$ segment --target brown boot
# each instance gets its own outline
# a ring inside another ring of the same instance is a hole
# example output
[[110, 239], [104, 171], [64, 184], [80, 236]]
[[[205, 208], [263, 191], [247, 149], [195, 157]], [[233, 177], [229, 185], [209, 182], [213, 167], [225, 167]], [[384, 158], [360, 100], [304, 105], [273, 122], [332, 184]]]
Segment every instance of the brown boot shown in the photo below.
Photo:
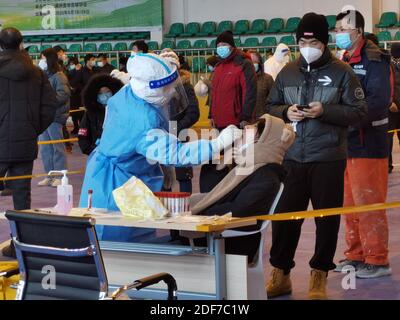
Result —
[[285, 295], [288, 295], [292, 293], [292, 287], [290, 278], [290, 274], [286, 275], [284, 274], [284, 270], [279, 269], [277, 268], [273, 268], [269, 282], [267, 288], [267, 294], [268, 298], [272, 298]]
[[327, 277], [328, 273], [324, 271], [313, 269], [311, 272], [310, 282], [309, 287], [309, 299], [314, 300], [326, 300], [327, 298], [326, 289], [327, 281]]

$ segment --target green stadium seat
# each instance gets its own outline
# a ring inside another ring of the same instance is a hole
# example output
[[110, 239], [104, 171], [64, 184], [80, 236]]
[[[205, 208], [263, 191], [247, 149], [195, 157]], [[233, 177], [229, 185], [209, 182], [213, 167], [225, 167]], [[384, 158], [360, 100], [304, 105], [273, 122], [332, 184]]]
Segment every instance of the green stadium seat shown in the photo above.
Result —
[[215, 36], [217, 36], [221, 34], [222, 32], [227, 31], [233, 31], [233, 25], [232, 21], [224, 20], [226, 21], [221, 21], [218, 26], [216, 31], [214, 33]]
[[50, 36], [44, 36], [43, 40], [41, 41], [46, 42], [54, 42], [58, 41], [58, 36], [48, 35]]
[[86, 38], [86, 36], [84, 35], [73, 35], [72, 38], [73, 41], [84, 41]]
[[243, 47], [248, 48], [254, 48], [259, 46], [259, 42], [258, 38], [247, 38], [244, 43], [243, 46]]
[[96, 52], [97, 50], [97, 45], [94, 43], [86, 43], [83, 48], [83, 51], [86, 52]]
[[164, 49], [168, 48], [173, 49], [175, 49], [175, 45], [173, 41], [169, 40], [165, 40], [167, 41], [163, 41], [161, 45], [161, 50]]
[[47, 49], [52, 48], [52, 46], [47, 44], [46, 45], [42, 45], [40, 48], [40, 52], [41, 52]]
[[39, 53], [39, 49], [37, 45], [30, 45], [28, 51], [29, 54], [34, 54]]
[[132, 34], [128, 33], [121, 33], [116, 35], [116, 40], [131, 40], [133, 38]]
[[199, 33], [200, 31], [200, 24], [196, 22], [191, 22], [186, 25], [186, 29], [184, 33], [180, 34], [180, 37], [192, 37]]
[[235, 23], [233, 34], [236, 35], [240, 35], [245, 34], [249, 31], [250, 25], [250, 24], [248, 20], [240, 20]]
[[382, 42], [392, 41], [392, 37], [390, 32], [388, 31], [382, 31], [378, 33], [377, 36], [380, 43], [381, 47], [383, 46]]
[[58, 40], [64, 42], [68, 42], [72, 40], [72, 36], [68, 35], [61, 35], [63, 36], [59, 36]]
[[192, 60], [192, 72], [195, 73], [205, 73], [206, 71], [206, 61], [205, 57], [194, 57]]
[[216, 23], [212, 21], [208, 21], [204, 23], [203, 24], [199, 33], [196, 34], [196, 36], [200, 37], [204, 37], [212, 35], [214, 35], [214, 34], [216, 30]]
[[[67, 45], [65, 44], [58, 44], [55, 46], [58, 46], [62, 48], [66, 53], [67, 50]], [[54, 45], [53, 47], [55, 47]]]
[[217, 54], [216, 53], [216, 39], [212, 39], [214, 40], [211, 40], [209, 45], [208, 48], [211, 49], [213, 50], [209, 50], [207, 51], [207, 55]]
[[147, 44], [150, 52], [151, 51], [157, 51], [159, 49], [159, 45], [157, 41], [151, 41], [147, 42]]
[[301, 18], [299, 17], [292, 17], [288, 19], [286, 23], [286, 27], [282, 30], [280, 30], [284, 33], [293, 33], [296, 31], [299, 24], [301, 20]]
[[284, 27], [284, 20], [281, 18], [275, 18], [271, 20], [266, 30], [265, 29], [265, 33], [270, 34], [276, 33], [280, 33], [281, 31]]
[[276, 37], [266, 37], [261, 41], [260, 45], [263, 47], [268, 47], [262, 51], [266, 52], [272, 52], [272, 51], [277, 45], [277, 41]]
[[325, 17], [327, 18], [326, 19], [328, 23], [329, 29], [330, 30], [334, 30], [336, 26], [336, 15], [329, 15]]
[[397, 31], [394, 38], [395, 41], [400, 41], [400, 31]]
[[328, 43], [328, 48], [332, 50], [336, 49], [336, 44], [335, 44], [333, 39], [332, 34], [329, 34], [329, 39], [328, 41], [329, 45]]
[[280, 43], [286, 44], [287, 46], [291, 46], [296, 45], [296, 41], [294, 37], [295, 36], [283, 36], [282, 38], [281, 36]]
[[250, 30], [247, 31], [247, 34], [262, 34], [266, 28], [267, 26], [267, 21], [264, 19], [257, 19], [252, 22], [252, 24]]
[[204, 49], [208, 48], [208, 45], [207, 40], [196, 40], [193, 45], [192, 48], [197, 49]]
[[114, 46], [114, 49], [112, 50], [117, 51], [127, 51], [128, 49], [127, 44], [124, 42], [118, 42], [120, 43], [116, 43]]
[[240, 38], [235, 38], [234, 41], [236, 47], [242, 47], [242, 43]]
[[98, 48], [98, 51], [103, 52], [108, 51], [112, 51], [112, 47], [111, 43], [101, 43]]
[[277, 45], [277, 41], [276, 37], [266, 37], [262, 40], [261, 45], [261, 46], [270, 47], [276, 47]]
[[395, 12], [385, 12], [381, 15], [380, 22], [375, 26], [378, 28], [389, 28], [395, 26], [398, 22], [397, 13]]
[[31, 38], [31, 42], [41, 42], [43, 41], [43, 37], [39, 36], [32, 36]]
[[118, 68], [118, 61], [116, 59], [112, 59], [111, 61], [111, 65], [115, 68]]
[[191, 42], [188, 40], [182, 40], [178, 42], [176, 48], [178, 50], [182, 50], [191, 49]]
[[71, 52], [82, 52], [82, 45], [80, 44], [71, 44], [68, 51]]
[[169, 33], [165, 34], [164, 37], [167, 38], [174, 38], [180, 36], [183, 32], [184, 34], [184, 27], [183, 23], [173, 23], [170, 28]]
[[103, 34], [101, 38], [103, 39], [101, 40], [109, 40], [107, 41], [113, 40], [117, 37], [116, 36], [115, 34]]

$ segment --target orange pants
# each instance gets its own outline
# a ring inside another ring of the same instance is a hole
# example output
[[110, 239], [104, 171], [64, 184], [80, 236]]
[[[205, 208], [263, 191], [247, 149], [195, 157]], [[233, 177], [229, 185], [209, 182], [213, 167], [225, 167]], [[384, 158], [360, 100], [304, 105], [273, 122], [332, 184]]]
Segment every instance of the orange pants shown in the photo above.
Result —
[[[359, 213], [346, 215], [346, 241], [348, 248], [345, 252], [346, 258], [350, 260], [363, 261], [366, 263], [374, 265], [388, 265], [388, 227], [386, 211], [384, 210], [365, 213]], [[345, 187], [344, 206], [365, 205], [386, 202], [388, 183], [388, 159], [357, 159], [353, 158], [348, 160], [345, 175]]]

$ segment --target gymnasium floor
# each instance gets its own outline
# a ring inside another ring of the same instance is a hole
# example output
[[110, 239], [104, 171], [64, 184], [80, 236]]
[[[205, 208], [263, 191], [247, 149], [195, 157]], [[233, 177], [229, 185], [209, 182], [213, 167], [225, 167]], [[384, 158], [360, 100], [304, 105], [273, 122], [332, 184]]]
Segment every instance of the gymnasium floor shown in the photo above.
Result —
[[[393, 275], [389, 277], [371, 280], [363, 280], [357, 279], [355, 290], [344, 290], [341, 285], [344, 275], [335, 273], [330, 274], [328, 280], [328, 294], [330, 299], [400, 299], [400, 209], [396, 209], [388, 211], [390, 234], [390, 259]], [[303, 226], [303, 230], [296, 256], [296, 268], [292, 271], [293, 295], [282, 299], [307, 299], [307, 295], [309, 276], [309, 271], [308, 262], [311, 257], [313, 251], [315, 238], [314, 234], [315, 228], [313, 220], [306, 220]], [[34, 179], [32, 185], [32, 207], [37, 208], [49, 207], [54, 205], [56, 200], [56, 189], [44, 187], [40, 188], [35, 185], [40, 180]], [[388, 201], [400, 201], [400, 151], [399, 144], [395, 142], [396, 148], [394, 154], [394, 163], [397, 164], [394, 171], [390, 176], [389, 181], [389, 188]], [[73, 153], [68, 155], [69, 170], [79, 170], [85, 168], [86, 157], [82, 156], [76, 144], [75, 143]], [[71, 175], [70, 182], [74, 187], [74, 203], [78, 204], [82, 177], [82, 175]], [[344, 238], [344, 226], [342, 222], [339, 238], [336, 260], [342, 259], [345, 245]], [[0, 244], [7, 240], [9, 237], [8, 225], [6, 221], [0, 219]], [[10, 197], [0, 198], [0, 212], [12, 208], [12, 202]], [[270, 272], [268, 261], [268, 254], [271, 241], [271, 233], [269, 229], [266, 245], [266, 255], [265, 257], [268, 275]], [[40, 158], [35, 163], [34, 173], [43, 173], [43, 168]], [[195, 193], [198, 189], [198, 175], [199, 169], [195, 170], [194, 189]], [[4, 258], [0, 256], [0, 260]]]

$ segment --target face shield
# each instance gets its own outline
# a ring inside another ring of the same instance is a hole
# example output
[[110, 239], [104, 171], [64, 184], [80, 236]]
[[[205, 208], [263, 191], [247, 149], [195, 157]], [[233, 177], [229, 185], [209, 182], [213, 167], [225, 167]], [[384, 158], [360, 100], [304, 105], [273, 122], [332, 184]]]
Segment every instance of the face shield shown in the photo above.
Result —
[[138, 53], [131, 56], [127, 64], [128, 71], [131, 76], [131, 86], [133, 91], [136, 95], [154, 106], [161, 108], [168, 120], [177, 120], [182, 113], [187, 109], [189, 102], [183, 83], [181, 79], [177, 65], [172, 62], [168, 59], [152, 54], [148, 54]]

